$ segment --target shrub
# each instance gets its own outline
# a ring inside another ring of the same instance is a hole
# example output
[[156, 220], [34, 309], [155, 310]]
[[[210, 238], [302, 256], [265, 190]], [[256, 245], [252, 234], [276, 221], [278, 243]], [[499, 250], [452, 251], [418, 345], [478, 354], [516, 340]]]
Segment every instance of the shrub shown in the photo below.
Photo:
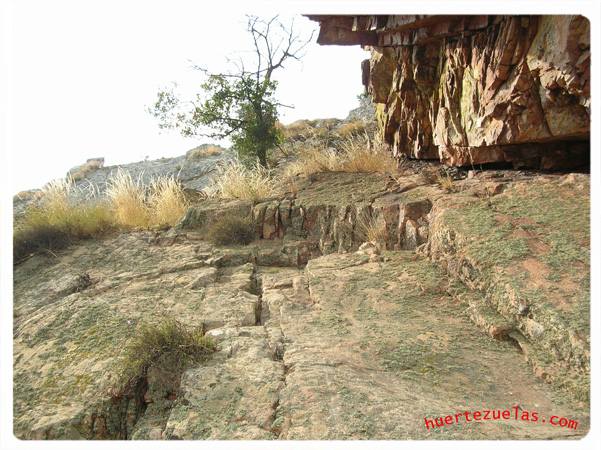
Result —
[[138, 328], [135, 335], [129, 342], [123, 352], [118, 369], [117, 382], [117, 388], [118, 392], [128, 391], [136, 386], [138, 382], [146, 377], [150, 368], [156, 365], [164, 367], [175, 373], [180, 373], [191, 364], [207, 358], [215, 349], [215, 345], [210, 338], [204, 336], [202, 327], [191, 329], [187, 328], [175, 319], [167, 318], [156, 324], [142, 323]]
[[238, 161], [219, 167], [217, 176], [213, 181], [213, 189], [220, 198], [248, 200], [254, 201], [272, 196], [275, 191], [275, 183], [266, 169], [258, 165], [247, 167]]
[[[39, 204], [28, 208], [23, 216], [15, 225], [13, 240], [13, 255], [15, 264], [30, 254], [42, 250], [51, 251], [66, 247], [71, 242], [76, 239], [89, 238], [100, 234], [114, 227], [113, 216], [107, 204], [93, 197], [88, 199], [78, 200], [75, 194], [75, 186], [70, 178], [49, 183], [42, 191]], [[81, 197], [86, 192], [79, 192]], [[91, 189], [88, 194], [92, 193]]]
[[176, 181], [173, 177], [159, 177], [150, 184], [150, 196], [148, 202], [150, 223], [159, 227], [175, 225], [184, 214], [189, 206], [181, 184]]
[[255, 229], [253, 221], [249, 218], [243, 218], [231, 214], [227, 214], [219, 217], [206, 227], [206, 239], [216, 245], [246, 245], [254, 239], [255, 235]]
[[111, 202], [115, 215], [115, 219], [118, 224], [125, 227], [139, 227], [143, 228], [148, 226], [150, 223], [149, 211], [145, 203], [145, 190], [141, 182], [140, 176], [135, 182], [130, 173], [120, 169], [108, 180], [106, 193]]

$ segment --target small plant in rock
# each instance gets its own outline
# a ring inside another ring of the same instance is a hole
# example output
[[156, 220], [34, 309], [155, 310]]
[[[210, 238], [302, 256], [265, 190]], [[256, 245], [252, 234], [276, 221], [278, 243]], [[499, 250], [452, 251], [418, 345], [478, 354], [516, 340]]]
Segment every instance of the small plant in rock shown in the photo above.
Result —
[[253, 221], [249, 218], [240, 217], [232, 214], [226, 214], [218, 218], [209, 225], [206, 230], [206, 239], [210, 242], [216, 245], [246, 245], [252, 241], [255, 236], [255, 226]]
[[440, 187], [442, 189], [446, 192], [449, 193], [454, 192], [456, 191], [456, 187], [453, 178], [449, 175], [445, 173], [440, 173], [439, 171], [436, 178], [436, 182]]
[[120, 394], [133, 390], [139, 382], [147, 377], [148, 371], [152, 366], [160, 366], [176, 373], [181, 373], [191, 364], [205, 360], [215, 349], [215, 345], [209, 337], [205, 337], [202, 327], [190, 329], [174, 319], [169, 318], [155, 324], [145, 323], [139, 325], [137, 332], [127, 345], [122, 354], [118, 371], [115, 392]]
[[364, 213], [357, 216], [357, 225], [359, 231], [367, 242], [371, 242], [375, 244], [381, 244], [386, 242], [387, 238], [387, 234], [384, 222], [373, 216], [367, 213]]

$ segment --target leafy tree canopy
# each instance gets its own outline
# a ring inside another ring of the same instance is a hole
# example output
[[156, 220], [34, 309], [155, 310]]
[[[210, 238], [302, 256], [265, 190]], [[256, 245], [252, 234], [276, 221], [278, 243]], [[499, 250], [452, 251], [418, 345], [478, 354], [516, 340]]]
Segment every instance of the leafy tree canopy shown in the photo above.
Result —
[[205, 80], [200, 86], [202, 91], [192, 99], [185, 101], [179, 98], [172, 89], [165, 89], [158, 92], [156, 102], [148, 111], [158, 119], [160, 129], [177, 129], [183, 136], [205, 136], [219, 139], [229, 137], [243, 160], [257, 161], [266, 168], [268, 151], [280, 143], [281, 135], [277, 127], [278, 107], [287, 107], [276, 100], [277, 83], [273, 78], [273, 72], [284, 67], [285, 62], [289, 60], [300, 60], [303, 51], [313, 36], [303, 40], [294, 30], [294, 21], [288, 27], [281, 23], [276, 16], [266, 21], [254, 16], [247, 16], [247, 30], [252, 39], [254, 52], [251, 70], [247, 70], [243, 58], [232, 63], [236, 70], [225, 73], [213, 73], [199, 66], [193, 67], [205, 74]]

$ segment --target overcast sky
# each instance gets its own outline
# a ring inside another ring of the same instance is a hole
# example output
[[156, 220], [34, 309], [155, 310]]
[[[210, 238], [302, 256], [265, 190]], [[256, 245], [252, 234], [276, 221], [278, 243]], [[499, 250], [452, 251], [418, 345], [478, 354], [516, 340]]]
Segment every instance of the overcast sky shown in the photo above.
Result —
[[[209, 15], [206, 1], [137, 4], [124, 1], [89, 2], [56, 0], [50, 1], [21, 0], [13, 3], [10, 39], [12, 82], [10, 93], [12, 100], [9, 106], [11, 147], [13, 171], [13, 191], [39, 187], [51, 179], [64, 176], [67, 170], [91, 157], [104, 156], [107, 165], [178, 155], [205, 141], [181, 137], [174, 133], [159, 132], [156, 122], [144, 109], [152, 103], [159, 88], [175, 81], [186, 91], [197, 85], [199, 73], [190, 69], [190, 61], [215, 70], [221, 70], [227, 56], [235, 56], [250, 46], [246, 25], [245, 11], [212, 5]], [[360, 62], [369, 55], [358, 47], [320, 46], [315, 43], [316, 33], [301, 63], [291, 62], [279, 75], [279, 99], [282, 103], [294, 105], [295, 109], [281, 111], [281, 119], [285, 124], [301, 118], [345, 117], [349, 110], [357, 106], [356, 96], [362, 92]], [[305, 18], [297, 15], [295, 24], [298, 30], [308, 36], [318, 26]]]

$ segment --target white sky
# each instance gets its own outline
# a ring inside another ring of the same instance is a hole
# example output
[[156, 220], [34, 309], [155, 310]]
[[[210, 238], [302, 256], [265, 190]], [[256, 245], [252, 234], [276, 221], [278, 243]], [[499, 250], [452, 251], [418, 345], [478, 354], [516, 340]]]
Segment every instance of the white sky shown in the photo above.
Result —
[[[200, 74], [190, 69], [190, 61], [214, 70], [223, 70], [226, 56], [233, 56], [250, 45], [244, 13], [254, 13], [213, 4], [208, 11], [206, 1], [147, 3], [120, 1], [90, 2], [58, 0], [46, 1], [21, 0], [13, 2], [10, 39], [11, 101], [8, 108], [13, 173], [12, 192], [38, 187], [51, 179], [64, 176], [67, 170], [91, 157], [104, 156], [107, 165], [179, 155], [207, 139], [185, 139], [173, 132], [159, 132], [156, 122], [144, 109], [153, 102], [158, 88], [174, 81], [188, 90], [194, 86]], [[285, 124], [301, 118], [345, 117], [349, 110], [357, 106], [356, 96], [362, 91], [360, 61], [369, 55], [358, 47], [320, 46], [313, 42], [307, 49], [305, 58], [299, 63], [291, 61], [279, 75], [279, 101], [296, 106], [294, 110], [282, 109], [281, 119]], [[299, 16], [295, 21], [297, 29], [309, 35], [317, 24]]]

